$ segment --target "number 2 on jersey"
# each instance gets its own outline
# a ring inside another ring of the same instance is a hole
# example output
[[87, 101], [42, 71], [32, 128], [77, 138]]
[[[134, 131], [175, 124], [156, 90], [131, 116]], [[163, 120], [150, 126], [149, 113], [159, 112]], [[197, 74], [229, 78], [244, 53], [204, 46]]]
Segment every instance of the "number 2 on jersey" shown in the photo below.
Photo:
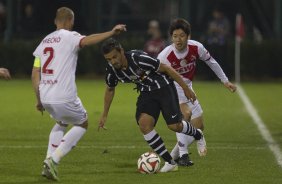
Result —
[[46, 61], [43, 66], [42, 71], [42, 73], [47, 74], [51, 74], [52, 76], [53, 72], [53, 69], [48, 69], [48, 65], [52, 62], [54, 55], [54, 49], [51, 47], [46, 47], [43, 52], [45, 53], [43, 54], [49, 54], [49, 55]]

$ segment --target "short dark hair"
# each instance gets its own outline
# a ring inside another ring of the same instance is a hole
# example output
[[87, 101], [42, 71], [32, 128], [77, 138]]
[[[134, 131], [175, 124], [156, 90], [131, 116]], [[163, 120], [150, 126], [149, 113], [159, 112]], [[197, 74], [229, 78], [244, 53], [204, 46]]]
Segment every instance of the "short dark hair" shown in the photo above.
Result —
[[103, 54], [107, 54], [113, 50], [115, 49], [119, 51], [121, 51], [122, 47], [120, 43], [116, 40], [114, 38], [111, 38], [107, 39], [107, 40], [103, 42], [101, 49], [101, 50]]
[[174, 30], [181, 29], [189, 36], [191, 33], [191, 26], [189, 22], [184, 19], [180, 18], [176, 19], [174, 19], [171, 23], [169, 28], [169, 32], [170, 36], [172, 35]]

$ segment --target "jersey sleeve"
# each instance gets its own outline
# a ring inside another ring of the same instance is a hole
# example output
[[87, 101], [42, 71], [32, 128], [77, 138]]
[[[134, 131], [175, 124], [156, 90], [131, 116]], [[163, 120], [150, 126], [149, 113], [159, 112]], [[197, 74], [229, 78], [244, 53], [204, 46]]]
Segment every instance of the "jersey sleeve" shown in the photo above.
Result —
[[35, 57], [39, 57], [40, 59], [41, 53], [40, 55], [42, 48], [41, 43], [40, 43], [33, 53], [34, 58]]
[[157, 59], [160, 59], [158, 60], [162, 63], [170, 66], [171, 64], [170, 63], [167, 59], [166, 54], [167, 56], [166, 52], [167, 54], [167, 49], [164, 49], [163, 51], [158, 54]]
[[221, 67], [218, 63], [210, 54], [205, 48], [202, 44], [199, 44], [198, 51], [199, 55], [199, 59], [205, 62], [217, 76], [221, 81], [222, 82], [224, 83], [228, 81], [228, 79], [225, 74]]
[[223, 83], [227, 82], [228, 81], [229, 81], [221, 67], [216, 61], [215, 59], [211, 57], [212, 58], [204, 62], [213, 70], [213, 71], [221, 81]]
[[113, 87], [117, 86], [118, 82], [118, 79], [113, 71], [110, 66], [107, 66], [106, 69], [105, 81], [106, 83], [109, 87]]
[[71, 33], [70, 31], [69, 40], [70, 44], [73, 45], [75, 50], [79, 50], [81, 46], [80, 45], [81, 41], [85, 36], [78, 33], [79, 32], [72, 31]]
[[206, 61], [210, 59], [211, 57], [210, 53], [208, 51], [201, 43], [197, 42], [198, 48], [199, 59], [203, 61]]
[[205, 62], [216, 75], [221, 81], [222, 82], [224, 83], [228, 81], [228, 79], [220, 66], [216, 60], [211, 56], [209, 52], [200, 42], [194, 41], [194, 43], [196, 43], [198, 47], [198, 49], [199, 59]]
[[146, 71], [158, 71], [158, 70], [160, 66], [160, 60], [158, 59], [153, 58], [144, 53], [145, 54], [133, 54], [134, 60], [137, 61], [140, 68]]

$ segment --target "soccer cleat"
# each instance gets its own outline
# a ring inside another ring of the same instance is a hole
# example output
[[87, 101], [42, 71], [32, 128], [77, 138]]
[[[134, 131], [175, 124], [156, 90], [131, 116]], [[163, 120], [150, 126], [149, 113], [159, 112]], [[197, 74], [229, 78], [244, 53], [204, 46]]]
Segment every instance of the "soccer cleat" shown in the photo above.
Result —
[[160, 172], [164, 173], [165, 172], [170, 172], [177, 171], [178, 170], [178, 166], [175, 162], [175, 164], [171, 164], [167, 162], [165, 162], [165, 165], [161, 168]]
[[193, 161], [191, 161], [188, 154], [184, 154], [184, 155], [181, 156], [183, 157], [178, 158], [176, 161], [179, 166], [188, 166], [186, 167], [194, 165]]
[[45, 159], [43, 163], [44, 170], [43, 168], [43, 170], [47, 179], [49, 179], [53, 180], [58, 181], [59, 179], [57, 175], [58, 171], [57, 173], [57, 166], [55, 162], [53, 161], [51, 157], [46, 159]]
[[207, 152], [207, 148], [205, 139], [203, 133], [200, 129], [198, 129], [196, 130], [200, 132], [202, 136], [201, 139], [197, 140], [197, 149], [200, 156], [206, 156]]
[[41, 173], [41, 177], [42, 176], [47, 178], [48, 173], [47, 168], [44, 164], [43, 167], [43, 169]]

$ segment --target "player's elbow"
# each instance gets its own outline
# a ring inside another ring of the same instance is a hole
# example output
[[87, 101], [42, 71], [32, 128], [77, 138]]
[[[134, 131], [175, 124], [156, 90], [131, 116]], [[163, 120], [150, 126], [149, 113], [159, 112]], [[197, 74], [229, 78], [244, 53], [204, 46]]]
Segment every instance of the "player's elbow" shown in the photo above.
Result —
[[87, 46], [87, 42], [85, 38], [86, 37], [82, 38], [79, 44], [79, 47], [82, 48], [86, 46]]
[[82, 48], [90, 45], [93, 44], [93, 41], [90, 36], [87, 36], [85, 37], [80, 40], [80, 45], [79, 43], [80, 48]]

